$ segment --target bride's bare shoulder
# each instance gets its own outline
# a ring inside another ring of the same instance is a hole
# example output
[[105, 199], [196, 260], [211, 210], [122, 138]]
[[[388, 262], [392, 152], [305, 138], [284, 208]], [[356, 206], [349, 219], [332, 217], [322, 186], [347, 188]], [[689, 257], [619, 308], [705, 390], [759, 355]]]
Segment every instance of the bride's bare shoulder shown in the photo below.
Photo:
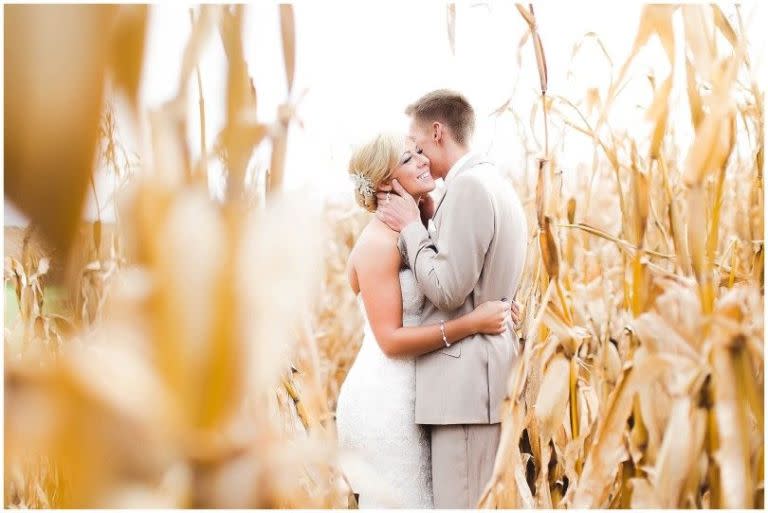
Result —
[[383, 250], [397, 253], [397, 242], [398, 234], [390, 229], [382, 222], [374, 218], [365, 226], [357, 240], [350, 255], [350, 259], [354, 258], [369, 257], [372, 252], [377, 254]]
[[350, 285], [355, 293], [359, 293], [359, 287], [357, 275], [359, 270], [367, 271], [371, 264], [386, 264], [391, 260], [399, 259], [399, 253], [397, 249], [397, 234], [391, 230], [385, 225], [376, 219], [372, 219], [363, 229], [350, 253], [347, 265], [347, 274]]

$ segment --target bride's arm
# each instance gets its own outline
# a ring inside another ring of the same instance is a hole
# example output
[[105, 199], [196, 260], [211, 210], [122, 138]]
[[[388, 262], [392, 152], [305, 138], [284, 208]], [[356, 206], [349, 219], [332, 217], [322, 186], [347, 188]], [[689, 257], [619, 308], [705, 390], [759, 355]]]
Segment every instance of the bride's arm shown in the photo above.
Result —
[[[402, 297], [399, 280], [400, 256], [393, 242], [385, 240], [370, 240], [360, 253], [355, 267], [359, 286], [368, 319], [373, 333], [383, 352], [389, 356], [416, 356], [437, 350], [445, 346], [439, 324], [408, 327], [402, 327]], [[447, 340], [452, 344], [477, 333], [500, 334], [506, 329], [509, 309], [509, 305], [498, 300], [482, 304], [473, 311], [454, 320], [446, 321], [444, 327]]]

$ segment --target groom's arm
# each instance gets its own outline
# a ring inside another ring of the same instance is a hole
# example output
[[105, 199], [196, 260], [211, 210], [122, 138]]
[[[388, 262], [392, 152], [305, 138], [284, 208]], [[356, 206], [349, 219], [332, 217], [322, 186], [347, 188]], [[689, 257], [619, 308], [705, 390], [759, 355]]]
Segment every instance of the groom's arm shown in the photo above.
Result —
[[457, 177], [443, 203], [439, 240], [433, 241], [425, 227], [420, 222], [412, 222], [401, 231], [398, 244], [416, 278], [422, 292], [438, 309], [446, 311], [454, 310], [463, 304], [477, 282], [483, 267], [484, 259], [494, 232], [494, 218], [490, 195], [476, 176], [464, 175]]

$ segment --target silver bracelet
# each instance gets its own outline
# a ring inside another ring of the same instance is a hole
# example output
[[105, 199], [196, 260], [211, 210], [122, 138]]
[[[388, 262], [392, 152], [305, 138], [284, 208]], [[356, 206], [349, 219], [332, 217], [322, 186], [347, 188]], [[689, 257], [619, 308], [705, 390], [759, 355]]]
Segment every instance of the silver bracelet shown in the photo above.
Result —
[[446, 347], [450, 347], [451, 345], [448, 341], [445, 332], [445, 321], [440, 320], [440, 329], [442, 337], [442, 339]]

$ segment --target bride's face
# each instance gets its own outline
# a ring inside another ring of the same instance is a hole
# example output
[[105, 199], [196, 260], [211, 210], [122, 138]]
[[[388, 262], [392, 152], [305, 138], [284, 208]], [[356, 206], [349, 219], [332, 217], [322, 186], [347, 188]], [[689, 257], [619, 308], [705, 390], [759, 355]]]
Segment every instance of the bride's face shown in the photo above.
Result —
[[435, 189], [435, 182], [430, 173], [430, 164], [429, 160], [421, 151], [416, 149], [412, 141], [408, 141], [404, 152], [400, 159], [399, 163], [392, 175], [392, 179], [397, 179], [401, 186], [414, 197], [430, 192]]

